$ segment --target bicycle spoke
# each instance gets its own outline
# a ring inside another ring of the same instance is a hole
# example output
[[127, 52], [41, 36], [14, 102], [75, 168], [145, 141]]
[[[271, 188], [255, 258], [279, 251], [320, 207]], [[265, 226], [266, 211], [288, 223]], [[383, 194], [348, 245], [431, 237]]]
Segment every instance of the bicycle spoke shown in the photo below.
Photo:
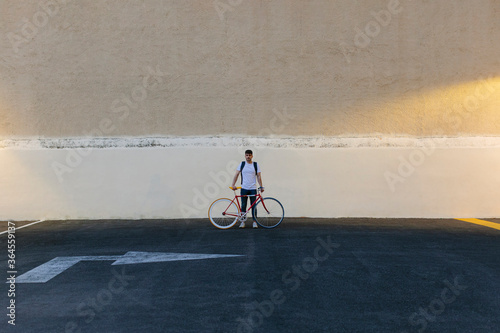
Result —
[[213, 202], [209, 209], [208, 215], [210, 220], [212, 224], [218, 228], [223, 229], [227, 229], [233, 226], [236, 222], [238, 218], [239, 209], [235, 203], [228, 199], [223, 198], [217, 200]]
[[261, 226], [265, 228], [273, 228], [280, 224], [284, 217], [284, 211], [283, 207], [279, 201], [273, 198], [264, 198], [255, 205], [253, 209], [253, 215], [256, 222]]

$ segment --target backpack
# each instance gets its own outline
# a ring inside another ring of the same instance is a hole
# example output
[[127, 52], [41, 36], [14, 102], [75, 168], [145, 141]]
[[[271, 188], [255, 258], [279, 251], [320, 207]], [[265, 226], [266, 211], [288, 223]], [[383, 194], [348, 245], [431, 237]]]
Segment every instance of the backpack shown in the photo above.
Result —
[[[243, 161], [240, 166], [241, 182], [242, 184], [243, 182], [243, 173], [242, 173], [244, 166], [245, 168], [246, 162], [246, 161]], [[255, 174], [257, 177], [257, 162], [253, 162], [253, 165], [255, 170]]]

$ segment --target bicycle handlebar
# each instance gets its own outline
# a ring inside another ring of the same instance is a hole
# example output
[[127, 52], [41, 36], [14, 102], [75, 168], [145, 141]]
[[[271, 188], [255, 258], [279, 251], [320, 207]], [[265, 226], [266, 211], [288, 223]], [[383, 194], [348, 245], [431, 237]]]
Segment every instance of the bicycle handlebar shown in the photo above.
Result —
[[[241, 187], [236, 187], [236, 190], [239, 189], [243, 188]], [[260, 190], [264, 188], [265, 187], [259, 187], [258, 189]], [[230, 186], [229, 188], [233, 190], [234, 192], [234, 189]]]

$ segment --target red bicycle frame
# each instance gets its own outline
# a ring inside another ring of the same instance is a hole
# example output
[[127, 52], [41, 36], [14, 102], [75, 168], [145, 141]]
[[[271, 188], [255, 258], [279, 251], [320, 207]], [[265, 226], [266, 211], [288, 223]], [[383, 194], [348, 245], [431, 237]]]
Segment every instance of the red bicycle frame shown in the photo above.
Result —
[[[256, 196], [256, 200], [254, 202], [247, 210], [244, 214], [244, 215], [248, 214], [248, 212], [252, 210], [253, 207], [259, 203], [259, 201], [262, 201], [262, 204], [267, 213], [268, 212], [267, 208], [266, 208], [260, 192], [260, 190], [258, 190], [256, 195], [237, 195], [235, 192], [235, 196], [234, 198], [223, 213], [223, 215], [232, 216], [238, 217], [236, 216], [239, 216], [235, 214], [227, 213], [227, 211], [231, 206], [233, 202], [236, 202], [239, 212], [241, 212], [241, 206], [239, 201], [238, 198], [245, 197]], [[236, 189], [241, 189], [241, 187], [237, 187]]]

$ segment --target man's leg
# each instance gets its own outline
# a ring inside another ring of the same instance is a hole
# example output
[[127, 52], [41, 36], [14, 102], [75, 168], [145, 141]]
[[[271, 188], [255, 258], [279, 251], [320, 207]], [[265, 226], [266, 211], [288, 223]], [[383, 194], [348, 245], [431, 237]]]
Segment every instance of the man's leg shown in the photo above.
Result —
[[243, 189], [241, 189], [240, 195], [242, 195], [241, 200], [241, 205], [242, 213], [244, 213], [246, 212], [247, 202], [248, 197], [246, 195], [250, 194], [248, 192], [250, 191]]
[[252, 206], [255, 203], [256, 199], [256, 190], [252, 190], [248, 192], [252, 192], [247, 194], [252, 195], [250, 198], [250, 202]]
[[[241, 190], [240, 195], [242, 196], [241, 199], [241, 205], [242, 213], [243, 215], [246, 211], [247, 201], [248, 197], [245, 195], [248, 195], [248, 190], [242, 189]], [[242, 221], [239, 227], [241, 228], [245, 228], [245, 224], [246, 216]]]
[[[257, 192], [256, 190], [251, 190], [249, 194], [253, 196], [250, 196], [250, 201], [252, 206], [254, 204], [256, 200], [256, 196]], [[254, 219], [253, 224], [253, 228], [257, 228], [257, 225]], [[256, 215], [253, 215], [254, 212], [256, 213], [257, 212], [256, 210], [251, 213], [253, 217]], [[254, 209], [256, 209], [255, 207]]]

